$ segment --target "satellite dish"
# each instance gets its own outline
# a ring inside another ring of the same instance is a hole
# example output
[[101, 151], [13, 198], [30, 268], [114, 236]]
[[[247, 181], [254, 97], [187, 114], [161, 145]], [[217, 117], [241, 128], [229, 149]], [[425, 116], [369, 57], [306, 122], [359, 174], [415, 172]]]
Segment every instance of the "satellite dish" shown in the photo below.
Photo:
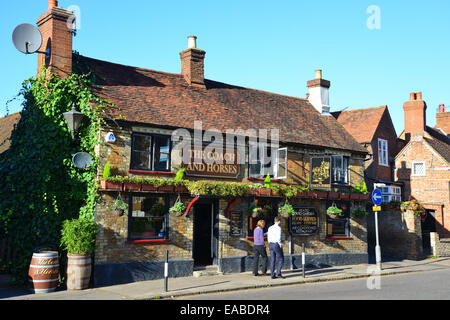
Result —
[[13, 43], [17, 50], [25, 54], [29, 54], [38, 53], [46, 54], [47, 59], [50, 55], [50, 48], [45, 52], [38, 51], [42, 45], [43, 40], [40, 32], [38, 28], [30, 24], [21, 24], [15, 28], [13, 32], [12, 39]]
[[81, 152], [74, 155], [72, 161], [75, 166], [80, 169], [86, 169], [90, 167], [93, 163], [93, 159], [91, 155], [89, 153], [83, 152]]

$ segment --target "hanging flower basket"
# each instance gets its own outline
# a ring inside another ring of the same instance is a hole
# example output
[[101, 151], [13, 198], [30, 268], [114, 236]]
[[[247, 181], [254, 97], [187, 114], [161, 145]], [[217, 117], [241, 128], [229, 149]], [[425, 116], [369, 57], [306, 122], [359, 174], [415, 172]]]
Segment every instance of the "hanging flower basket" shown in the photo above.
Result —
[[178, 217], [182, 216], [185, 212], [187, 208], [181, 201], [179, 197], [178, 197], [175, 203], [169, 210], [170, 214], [173, 214]]
[[278, 209], [278, 212], [281, 216], [285, 218], [289, 218], [290, 216], [295, 214], [295, 210], [293, 208], [289, 203], [285, 203], [283, 206]]
[[338, 217], [343, 216], [343, 211], [337, 207], [335, 203], [333, 203], [333, 205], [329, 208], [327, 210], [327, 214], [330, 218], [335, 219], [340, 218]]
[[123, 216], [128, 207], [121, 199], [117, 199], [114, 204], [114, 205], [109, 208], [113, 213], [114, 216], [118, 216], [119, 217]]

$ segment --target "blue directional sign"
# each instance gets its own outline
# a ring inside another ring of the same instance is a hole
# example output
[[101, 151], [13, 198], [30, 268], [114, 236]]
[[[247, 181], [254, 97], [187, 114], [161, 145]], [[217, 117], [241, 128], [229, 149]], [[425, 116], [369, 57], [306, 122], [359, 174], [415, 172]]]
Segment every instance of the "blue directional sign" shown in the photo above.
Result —
[[381, 205], [382, 201], [382, 194], [380, 190], [376, 189], [375, 189], [372, 194], [372, 200], [375, 205], [376, 206], [377, 206]]

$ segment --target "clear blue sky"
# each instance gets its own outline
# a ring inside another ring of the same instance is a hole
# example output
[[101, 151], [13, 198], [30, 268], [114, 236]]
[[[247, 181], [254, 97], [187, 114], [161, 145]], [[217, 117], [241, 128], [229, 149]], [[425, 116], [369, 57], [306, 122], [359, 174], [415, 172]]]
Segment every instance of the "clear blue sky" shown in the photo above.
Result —
[[[81, 27], [74, 41], [74, 49], [87, 56], [128, 65], [176, 73], [181, 71], [179, 52], [187, 48], [187, 35], [197, 35], [198, 47], [206, 51], [205, 76], [212, 80], [304, 98], [307, 92], [306, 81], [314, 78], [314, 69], [323, 69], [324, 78], [331, 81], [330, 100], [332, 111], [388, 105], [398, 134], [404, 129], [403, 107], [411, 92], [422, 91], [428, 106], [428, 125], [434, 126], [436, 110], [442, 102], [450, 108], [450, 0], [413, 1], [399, 0], [317, 1], [287, 0], [167, 1], [139, 0], [134, 1], [74, 0], [59, 0], [60, 6], [66, 8], [75, 4], [81, 9]], [[47, 10], [47, 0], [2, 1], [0, 37], [2, 43], [0, 53], [2, 84], [0, 88], [0, 114], [6, 114], [6, 102], [17, 94], [24, 79], [35, 76], [37, 68], [37, 55], [27, 56], [17, 51], [12, 44], [11, 35], [16, 25], [23, 23], [35, 24], [39, 15]], [[379, 6], [381, 14], [381, 30], [370, 30], [366, 23], [370, 16], [366, 11], [370, 5]], [[14, 102], [10, 107], [10, 113], [20, 111], [20, 105]]]

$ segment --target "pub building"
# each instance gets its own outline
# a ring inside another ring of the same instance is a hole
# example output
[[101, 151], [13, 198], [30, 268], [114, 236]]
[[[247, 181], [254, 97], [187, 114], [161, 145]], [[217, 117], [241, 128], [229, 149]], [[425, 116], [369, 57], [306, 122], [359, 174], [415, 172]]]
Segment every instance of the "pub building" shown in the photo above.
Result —
[[[263, 188], [265, 177], [270, 174], [272, 185], [295, 185], [317, 191], [300, 193], [288, 200], [297, 213], [289, 218], [282, 218], [283, 242], [286, 269], [301, 268], [301, 247], [305, 244], [308, 265], [340, 265], [368, 263], [366, 217], [353, 216], [354, 211], [367, 206], [365, 198], [351, 195], [353, 188], [364, 181], [364, 162], [368, 153], [330, 114], [328, 98], [330, 82], [323, 79], [321, 71], [317, 71], [315, 78], [307, 83], [309, 94], [307, 98], [299, 98], [246, 88], [204, 78], [206, 52], [197, 47], [196, 36], [188, 39], [188, 48], [181, 52], [181, 73], [170, 73], [123, 65], [77, 55], [76, 61], [95, 74], [96, 93], [119, 108], [109, 111], [116, 120], [102, 127], [99, 134], [104, 142], [96, 147], [99, 163], [98, 180], [102, 180], [104, 167], [109, 162], [112, 176], [172, 179], [181, 168], [185, 168], [184, 180], [234, 182], [261, 185], [261, 189], [246, 196], [219, 196], [212, 194], [192, 194], [187, 189], [153, 188], [124, 182], [119, 189], [99, 188], [100, 201], [94, 216], [100, 228], [94, 259], [94, 285], [99, 286], [155, 279], [164, 277], [165, 252], [169, 252], [169, 277], [192, 276], [195, 270], [208, 266], [219, 273], [235, 273], [251, 271], [253, 264], [253, 230], [259, 218], [266, 220], [266, 231], [278, 214], [278, 209], [287, 199]], [[225, 134], [227, 130], [269, 129], [269, 138], [274, 129], [279, 129], [279, 146], [274, 150], [272, 140], [262, 144], [269, 151], [250, 161], [251, 138], [244, 139], [240, 147], [245, 150], [245, 162], [240, 164], [236, 152], [229, 152], [224, 137], [223, 152], [205, 153], [212, 139], [205, 134], [195, 136], [196, 125], [201, 121], [202, 133], [209, 129]], [[48, 10], [38, 21], [39, 28], [52, 42], [52, 56], [48, 62], [41, 53], [39, 67], [45, 62], [50, 69], [62, 76], [72, 73], [72, 38], [55, 45], [62, 34], [68, 31], [56, 26], [71, 14], [50, 0]], [[190, 157], [211, 158], [224, 159], [226, 164], [203, 163], [185, 164], [172, 139], [172, 133], [183, 128], [202, 146]], [[178, 198], [188, 207], [184, 215], [178, 216], [168, 213]], [[124, 214], [117, 214], [111, 208], [119, 198], [129, 207]], [[343, 217], [331, 219], [326, 212], [333, 204], [343, 210]], [[248, 208], [260, 208], [259, 216], [254, 217]]]

